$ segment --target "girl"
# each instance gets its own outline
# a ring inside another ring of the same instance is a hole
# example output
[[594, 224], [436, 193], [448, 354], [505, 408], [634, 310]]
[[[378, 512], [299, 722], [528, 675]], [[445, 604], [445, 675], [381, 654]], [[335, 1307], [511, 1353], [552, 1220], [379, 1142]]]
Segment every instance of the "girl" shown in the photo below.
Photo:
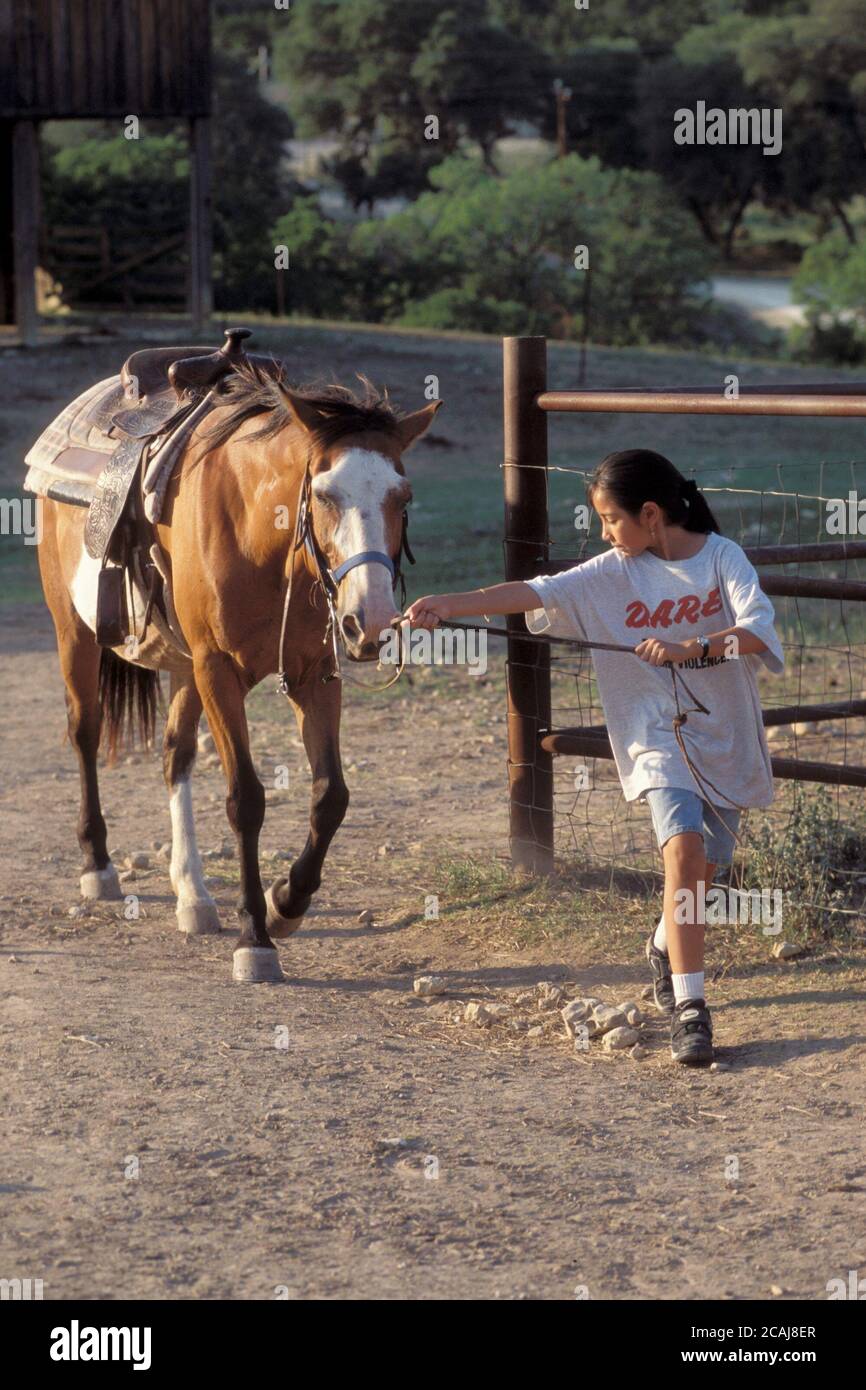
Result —
[[[775, 673], [783, 671], [783, 653], [774, 626], [774, 612], [744, 551], [724, 537], [701, 491], [660, 454], [640, 449], [608, 454], [589, 481], [588, 494], [611, 549], [566, 572], [464, 592], [426, 596], [409, 605], [404, 616], [412, 626], [432, 628], [451, 618], [525, 612], [530, 632], [632, 646], [639, 663], [628, 654], [593, 650], [592, 657], [613, 753], [626, 800], [647, 800], [664, 863], [664, 912], [645, 945], [658, 1009], [671, 1015], [671, 1056], [682, 1064], [708, 1064], [713, 1058], [711, 1017], [704, 998], [704, 900], [717, 869], [730, 865], [741, 808], [769, 806], [773, 798], [773, 782], [756, 680], [759, 662]], [[681, 735], [689, 758], [684, 757], [675, 735], [671, 665], [685, 673], [688, 694], [680, 687], [681, 705], [688, 711], [699, 701], [709, 713], [690, 713]]]

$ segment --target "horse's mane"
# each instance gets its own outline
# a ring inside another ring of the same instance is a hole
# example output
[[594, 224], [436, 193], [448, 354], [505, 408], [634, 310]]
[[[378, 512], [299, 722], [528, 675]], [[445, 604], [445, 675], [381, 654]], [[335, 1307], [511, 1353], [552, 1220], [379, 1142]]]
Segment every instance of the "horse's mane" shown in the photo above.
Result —
[[[275, 359], [267, 368], [255, 363], [241, 363], [223, 383], [219, 395], [219, 404], [230, 407], [230, 412], [204, 433], [206, 454], [226, 443], [245, 422], [260, 415], [267, 417], [259, 429], [244, 436], [245, 440], [272, 438], [290, 422], [291, 414], [279, 387], [287, 387], [284, 364]], [[394, 432], [399, 418], [390, 401], [387, 389], [381, 394], [364, 374], [356, 373], [364, 388], [360, 393], [344, 386], [319, 381], [290, 389], [312, 405], [321, 417], [321, 424], [314, 433], [312, 442], [322, 449], [347, 434], [374, 431]]]

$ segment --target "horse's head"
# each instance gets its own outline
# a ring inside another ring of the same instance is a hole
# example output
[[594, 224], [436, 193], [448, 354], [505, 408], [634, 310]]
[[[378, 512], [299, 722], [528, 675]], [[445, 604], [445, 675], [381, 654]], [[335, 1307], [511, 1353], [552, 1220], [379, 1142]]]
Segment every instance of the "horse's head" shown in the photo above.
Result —
[[395, 613], [394, 576], [400, 560], [405, 509], [413, 495], [402, 464], [402, 454], [425, 433], [442, 401], [438, 400], [400, 419], [385, 400], [371, 398], [361, 404], [350, 392], [308, 396], [282, 388], [283, 397], [294, 418], [306, 433], [311, 482], [310, 515], [313, 535], [335, 582], [337, 620], [348, 655], [358, 661], [378, 658], [381, 637]]

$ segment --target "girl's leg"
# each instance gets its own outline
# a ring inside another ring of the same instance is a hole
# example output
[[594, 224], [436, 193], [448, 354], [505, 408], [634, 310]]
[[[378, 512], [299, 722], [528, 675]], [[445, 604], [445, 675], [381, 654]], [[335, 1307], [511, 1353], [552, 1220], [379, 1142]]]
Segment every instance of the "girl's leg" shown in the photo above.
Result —
[[700, 832], [689, 831], [673, 835], [666, 842], [662, 851], [665, 870], [664, 911], [666, 942], [672, 973], [684, 975], [702, 972], [704, 961], [704, 925], [702, 920], [703, 912], [699, 911], [704, 896], [699, 886], [707, 887], [708, 869], [703, 836]]
[[[654, 945], [661, 951], [668, 952], [667, 941], [666, 919], [663, 911], [656, 928], [653, 938]], [[715, 877], [717, 865], [707, 861], [704, 881], [705, 885], [705, 894], [709, 892]]]

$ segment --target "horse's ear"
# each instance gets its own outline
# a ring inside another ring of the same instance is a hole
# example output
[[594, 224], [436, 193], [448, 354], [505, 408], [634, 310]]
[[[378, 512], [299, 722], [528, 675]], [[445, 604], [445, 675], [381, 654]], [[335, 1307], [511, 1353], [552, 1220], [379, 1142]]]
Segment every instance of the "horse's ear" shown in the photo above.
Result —
[[279, 386], [280, 392], [287, 407], [297, 422], [310, 434], [320, 428], [323, 422], [323, 417], [315, 407], [305, 398], [283, 386]]
[[437, 411], [444, 402], [440, 399], [431, 402], [425, 407], [400, 419], [397, 425], [397, 432], [401, 442], [401, 451], [405, 451], [421, 437], [429, 427]]

